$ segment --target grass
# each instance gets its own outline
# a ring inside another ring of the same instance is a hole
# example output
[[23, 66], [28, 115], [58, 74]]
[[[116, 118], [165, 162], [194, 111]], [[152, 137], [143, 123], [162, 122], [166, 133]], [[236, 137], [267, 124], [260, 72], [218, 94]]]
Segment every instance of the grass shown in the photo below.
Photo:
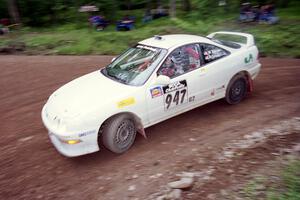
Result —
[[300, 160], [294, 160], [287, 166], [283, 170], [281, 175], [282, 183], [280, 188], [275, 188], [277, 187], [270, 188], [267, 194], [267, 200], [299, 200], [300, 198]]
[[7, 46], [14, 42], [25, 43], [26, 47], [25, 53], [32, 54], [47, 54], [76, 55], [99, 54], [119, 54], [127, 48], [139, 41], [157, 34], [187, 33], [191, 34], [204, 35], [214, 31], [224, 30], [248, 32], [255, 35], [256, 41], [261, 53], [268, 56], [295, 57], [300, 58], [300, 45], [299, 41], [300, 29], [300, 15], [295, 7], [283, 10], [279, 10], [278, 14], [281, 19], [280, 23], [276, 25], [256, 24], [240, 24], [236, 22], [237, 14], [228, 14], [225, 19], [223, 15], [212, 16], [205, 20], [198, 19], [194, 19], [198, 17], [192, 14], [175, 19], [163, 18], [153, 21], [147, 24], [142, 24], [139, 20], [134, 31], [120, 32], [115, 31], [115, 25], [112, 25], [103, 31], [98, 32], [88, 26], [88, 24], [81, 23], [77, 24], [66, 24], [55, 27], [41, 28], [30, 28], [26, 27], [5, 36], [1, 36], [0, 47]]
[[244, 194], [244, 199], [251, 200], [259, 199], [272, 200], [300, 200], [300, 159], [291, 159], [278, 173], [278, 177], [276, 182], [269, 181], [269, 177], [260, 176], [249, 182], [244, 188], [242, 193]]

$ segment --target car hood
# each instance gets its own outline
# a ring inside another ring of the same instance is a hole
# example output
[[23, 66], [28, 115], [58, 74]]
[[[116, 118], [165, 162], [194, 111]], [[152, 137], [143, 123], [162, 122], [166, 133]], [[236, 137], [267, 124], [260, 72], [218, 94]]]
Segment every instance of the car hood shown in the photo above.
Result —
[[79, 115], [88, 113], [93, 110], [98, 109], [104, 108], [108, 109], [112, 106], [116, 107], [118, 102], [124, 98], [131, 94], [132, 91], [136, 90], [136, 87], [130, 86], [117, 82], [106, 77], [99, 71], [93, 72], [78, 78], [66, 84], [54, 92], [50, 97], [47, 103], [47, 112], [51, 112], [52, 114], [66, 118], [71, 118], [75, 117]]

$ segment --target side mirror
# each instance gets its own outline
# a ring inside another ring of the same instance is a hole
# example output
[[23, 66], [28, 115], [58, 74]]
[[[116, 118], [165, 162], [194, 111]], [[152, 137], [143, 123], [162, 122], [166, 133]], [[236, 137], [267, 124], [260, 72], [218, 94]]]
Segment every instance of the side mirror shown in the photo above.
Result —
[[115, 57], [113, 57], [111, 61], [112, 62], [117, 58]]
[[170, 82], [170, 77], [163, 75], [159, 75], [156, 80], [155, 83], [157, 85], [166, 85], [170, 84], [171, 80]]

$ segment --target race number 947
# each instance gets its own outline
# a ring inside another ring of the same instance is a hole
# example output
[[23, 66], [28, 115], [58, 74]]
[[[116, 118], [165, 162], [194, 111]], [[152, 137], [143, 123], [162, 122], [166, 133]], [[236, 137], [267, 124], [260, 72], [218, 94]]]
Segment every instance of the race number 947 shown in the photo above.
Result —
[[172, 104], [172, 107], [176, 106], [185, 102], [187, 90], [185, 89], [181, 89], [183, 90], [177, 90], [174, 95], [173, 93], [172, 95], [172, 93], [167, 94], [165, 101], [166, 105], [166, 109], [169, 109]]
[[180, 105], [187, 102], [188, 98], [187, 88], [187, 84], [186, 80], [182, 80], [182, 81], [175, 82], [166, 86], [163, 87], [164, 97], [165, 110], [167, 110]]

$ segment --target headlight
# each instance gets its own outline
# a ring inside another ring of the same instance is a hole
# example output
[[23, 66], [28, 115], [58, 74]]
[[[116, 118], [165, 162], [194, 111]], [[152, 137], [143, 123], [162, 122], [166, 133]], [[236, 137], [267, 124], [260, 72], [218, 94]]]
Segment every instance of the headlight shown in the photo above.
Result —
[[61, 120], [63, 119], [57, 115], [54, 114], [48, 111], [47, 106], [44, 111], [48, 122], [49, 122], [49, 124], [58, 129], [62, 130], [62, 131], [66, 129], [66, 126], [65, 121]]

